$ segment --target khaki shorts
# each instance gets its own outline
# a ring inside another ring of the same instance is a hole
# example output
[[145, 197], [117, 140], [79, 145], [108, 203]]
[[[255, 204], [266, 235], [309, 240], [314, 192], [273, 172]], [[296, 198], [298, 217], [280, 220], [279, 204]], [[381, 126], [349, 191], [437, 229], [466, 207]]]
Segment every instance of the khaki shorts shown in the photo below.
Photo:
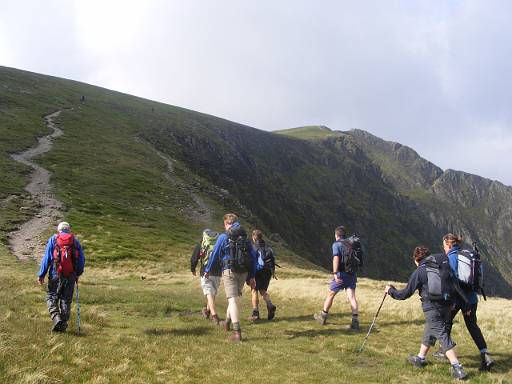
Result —
[[200, 281], [204, 296], [209, 295], [215, 296], [217, 294], [219, 286], [220, 286], [221, 278], [220, 276], [209, 276], [209, 278], [204, 278], [206, 277], [202, 276]]
[[229, 300], [229, 298], [242, 296], [242, 291], [248, 275], [247, 271], [243, 273], [238, 273], [234, 272], [229, 269], [225, 269], [222, 273], [222, 277], [224, 282], [224, 285], [226, 296]]

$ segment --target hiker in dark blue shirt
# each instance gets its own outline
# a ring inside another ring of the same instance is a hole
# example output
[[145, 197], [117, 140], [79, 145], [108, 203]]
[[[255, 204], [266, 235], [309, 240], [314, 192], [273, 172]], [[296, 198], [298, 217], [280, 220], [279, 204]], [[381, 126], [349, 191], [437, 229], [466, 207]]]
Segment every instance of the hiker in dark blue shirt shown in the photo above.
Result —
[[[404, 300], [412, 296], [417, 289], [421, 299], [422, 307], [426, 320], [423, 337], [418, 355], [414, 356], [409, 356], [408, 361], [417, 368], [423, 368], [426, 364], [426, 356], [431, 346], [435, 344], [438, 339], [452, 366], [451, 368], [452, 376], [458, 379], [463, 379], [467, 376], [459, 362], [456, 354], [454, 348], [456, 344], [452, 340], [448, 331], [448, 323], [450, 316], [450, 310], [452, 302], [449, 296], [434, 299], [429, 291], [429, 284], [427, 268], [428, 263], [434, 261], [437, 265], [441, 264], [441, 256], [445, 263], [449, 263], [444, 255], [430, 256], [430, 250], [424, 246], [419, 246], [414, 249], [413, 258], [417, 268], [411, 275], [406, 287], [401, 290], [397, 290], [393, 285], [387, 285], [384, 291], [396, 300]], [[450, 280], [449, 271], [447, 275]], [[449, 270], [449, 266], [445, 267]]]
[[328, 293], [324, 303], [322, 311], [314, 314], [314, 318], [323, 326], [326, 322], [328, 313], [333, 303], [334, 298], [341, 290], [345, 289], [351, 306], [352, 314], [352, 319], [350, 329], [359, 330], [358, 309], [358, 304], [355, 293], [357, 277], [355, 272], [350, 272], [345, 270], [345, 266], [344, 257], [348, 256], [343, 242], [345, 239], [345, 229], [342, 225], [335, 229], [335, 241], [332, 245], [333, 262], [332, 271], [333, 278], [330, 284]]

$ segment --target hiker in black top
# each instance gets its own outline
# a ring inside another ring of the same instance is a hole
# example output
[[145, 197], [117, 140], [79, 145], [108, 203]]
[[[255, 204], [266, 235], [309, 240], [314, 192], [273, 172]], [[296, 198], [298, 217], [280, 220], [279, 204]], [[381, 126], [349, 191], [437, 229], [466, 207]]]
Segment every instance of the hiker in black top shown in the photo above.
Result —
[[[468, 299], [468, 305], [461, 300], [456, 300], [455, 304], [451, 311], [449, 326], [449, 334], [451, 331], [453, 320], [459, 311], [461, 310], [466, 327], [472, 338], [480, 353], [481, 362], [480, 371], [490, 371], [495, 362], [491, 357], [484, 337], [480, 328], [477, 323], [477, 318], [476, 314], [478, 306], [478, 299], [477, 292], [470, 287], [464, 286], [462, 287]], [[443, 236], [443, 248], [449, 260], [453, 274], [458, 277], [458, 253], [463, 239], [451, 233]], [[444, 359], [444, 354], [442, 348], [433, 355], [440, 359]]]
[[259, 312], [259, 302], [258, 291], [266, 303], [267, 309], [267, 319], [271, 320], [274, 318], [277, 307], [272, 303], [270, 296], [267, 291], [272, 277], [274, 273], [275, 265], [275, 260], [272, 248], [266, 246], [262, 231], [257, 229], [252, 232], [252, 237], [253, 245], [258, 256], [258, 265], [257, 263], [255, 278], [256, 284], [255, 288], [251, 290], [252, 312], [251, 316], [249, 318], [250, 321], [256, 321], [260, 319]]
[[196, 245], [190, 259], [191, 271], [194, 276], [196, 276], [196, 269], [198, 264], [200, 263], [200, 283], [203, 293], [206, 298], [206, 304], [202, 309], [202, 314], [205, 319], [211, 319], [214, 324], [218, 325], [220, 321], [219, 317], [216, 311], [216, 306], [215, 302], [221, 280], [222, 268], [220, 263], [213, 264], [208, 278], [204, 276], [205, 268], [207, 264], [214, 245], [218, 235], [218, 233], [206, 228], [203, 232], [203, 237], [200, 243]]
[[[439, 340], [452, 366], [451, 368], [452, 376], [458, 379], [464, 379], [466, 375], [458, 359], [454, 349], [455, 344], [451, 339], [448, 330], [448, 323], [450, 316], [451, 301], [447, 294], [442, 298], [436, 300], [431, 297], [433, 297], [432, 288], [433, 281], [429, 282], [429, 277], [433, 280], [427, 269], [431, 259], [432, 260], [436, 260], [439, 265], [442, 262], [449, 263], [445, 255], [434, 255], [435, 259], [430, 256], [430, 250], [424, 246], [419, 246], [414, 249], [413, 257], [417, 267], [410, 277], [406, 287], [401, 290], [397, 290], [393, 285], [387, 285], [384, 291], [397, 300], [404, 300], [412, 296], [417, 289], [421, 299], [422, 307], [426, 320], [423, 338], [418, 355], [414, 356], [409, 356], [408, 360], [416, 367], [420, 368], [426, 365], [425, 357], [431, 347]], [[441, 270], [441, 265], [437, 271]]]

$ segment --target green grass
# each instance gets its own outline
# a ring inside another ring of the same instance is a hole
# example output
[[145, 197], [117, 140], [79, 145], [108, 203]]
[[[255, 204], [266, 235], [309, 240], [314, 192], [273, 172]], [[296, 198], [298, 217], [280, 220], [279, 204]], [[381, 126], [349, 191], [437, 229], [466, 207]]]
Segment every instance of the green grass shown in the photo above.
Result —
[[[270, 291], [279, 311], [274, 322], [262, 321], [255, 324], [242, 320], [243, 335], [246, 340], [240, 345], [232, 345], [226, 339], [226, 334], [201, 317], [202, 297], [197, 279], [182, 271], [170, 273], [140, 267], [136, 269], [88, 268], [80, 283], [82, 333], [76, 331], [74, 309], [68, 334], [52, 334], [44, 297], [44, 290], [35, 283], [37, 265], [31, 262], [19, 263], [1, 247], [0, 252], [0, 286], [4, 295], [0, 305], [0, 381], [12, 383], [93, 383], [244, 382], [251, 378], [271, 383], [334, 383], [342, 380], [361, 383], [387, 382], [394, 383], [451, 383], [446, 363], [432, 362], [424, 371], [415, 370], [405, 362], [408, 353], [416, 353], [423, 328], [423, 317], [417, 298], [402, 303], [386, 299], [377, 323], [379, 327], [371, 334], [363, 353], [357, 352], [366, 332], [352, 333], [345, 328], [350, 323], [349, 306], [342, 294], [337, 297], [327, 326], [322, 327], [312, 320], [312, 313], [320, 308], [327, 288], [326, 275], [309, 270], [300, 270], [288, 265], [289, 275], [282, 275], [271, 283]], [[454, 338], [457, 342], [460, 358], [475, 383], [505, 383], [512, 370], [511, 338], [512, 332], [506, 325], [511, 322], [512, 302], [493, 298], [479, 306], [480, 323], [497, 363], [496, 369], [490, 374], [478, 372], [478, 352], [460, 321], [454, 327]], [[358, 290], [363, 331], [369, 326], [382, 297], [383, 282], [361, 279]], [[244, 319], [250, 314], [248, 291], [242, 297], [242, 315]], [[222, 293], [218, 301], [221, 315], [225, 312], [225, 299]]]
[[321, 139], [325, 138], [329, 136], [338, 136], [342, 134], [339, 132], [333, 131], [327, 127], [323, 126], [303, 126], [305, 127], [300, 127], [281, 130], [275, 131], [273, 133], [277, 134], [305, 140], [317, 139]]

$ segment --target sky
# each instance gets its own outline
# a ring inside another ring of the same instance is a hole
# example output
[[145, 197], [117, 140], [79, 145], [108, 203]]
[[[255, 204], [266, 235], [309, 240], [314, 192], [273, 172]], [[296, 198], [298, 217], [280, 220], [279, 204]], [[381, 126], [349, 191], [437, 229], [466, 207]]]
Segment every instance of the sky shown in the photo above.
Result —
[[345, 1], [261, 0], [255, 1], [227, 0], [1, 0], [0, 5], [0, 65], [72, 79], [218, 116], [268, 131], [307, 125], [324, 125], [336, 130], [362, 129], [382, 138], [410, 146], [422, 156], [444, 169], [450, 168], [480, 175], [512, 186], [512, 2], [505, 0]]

